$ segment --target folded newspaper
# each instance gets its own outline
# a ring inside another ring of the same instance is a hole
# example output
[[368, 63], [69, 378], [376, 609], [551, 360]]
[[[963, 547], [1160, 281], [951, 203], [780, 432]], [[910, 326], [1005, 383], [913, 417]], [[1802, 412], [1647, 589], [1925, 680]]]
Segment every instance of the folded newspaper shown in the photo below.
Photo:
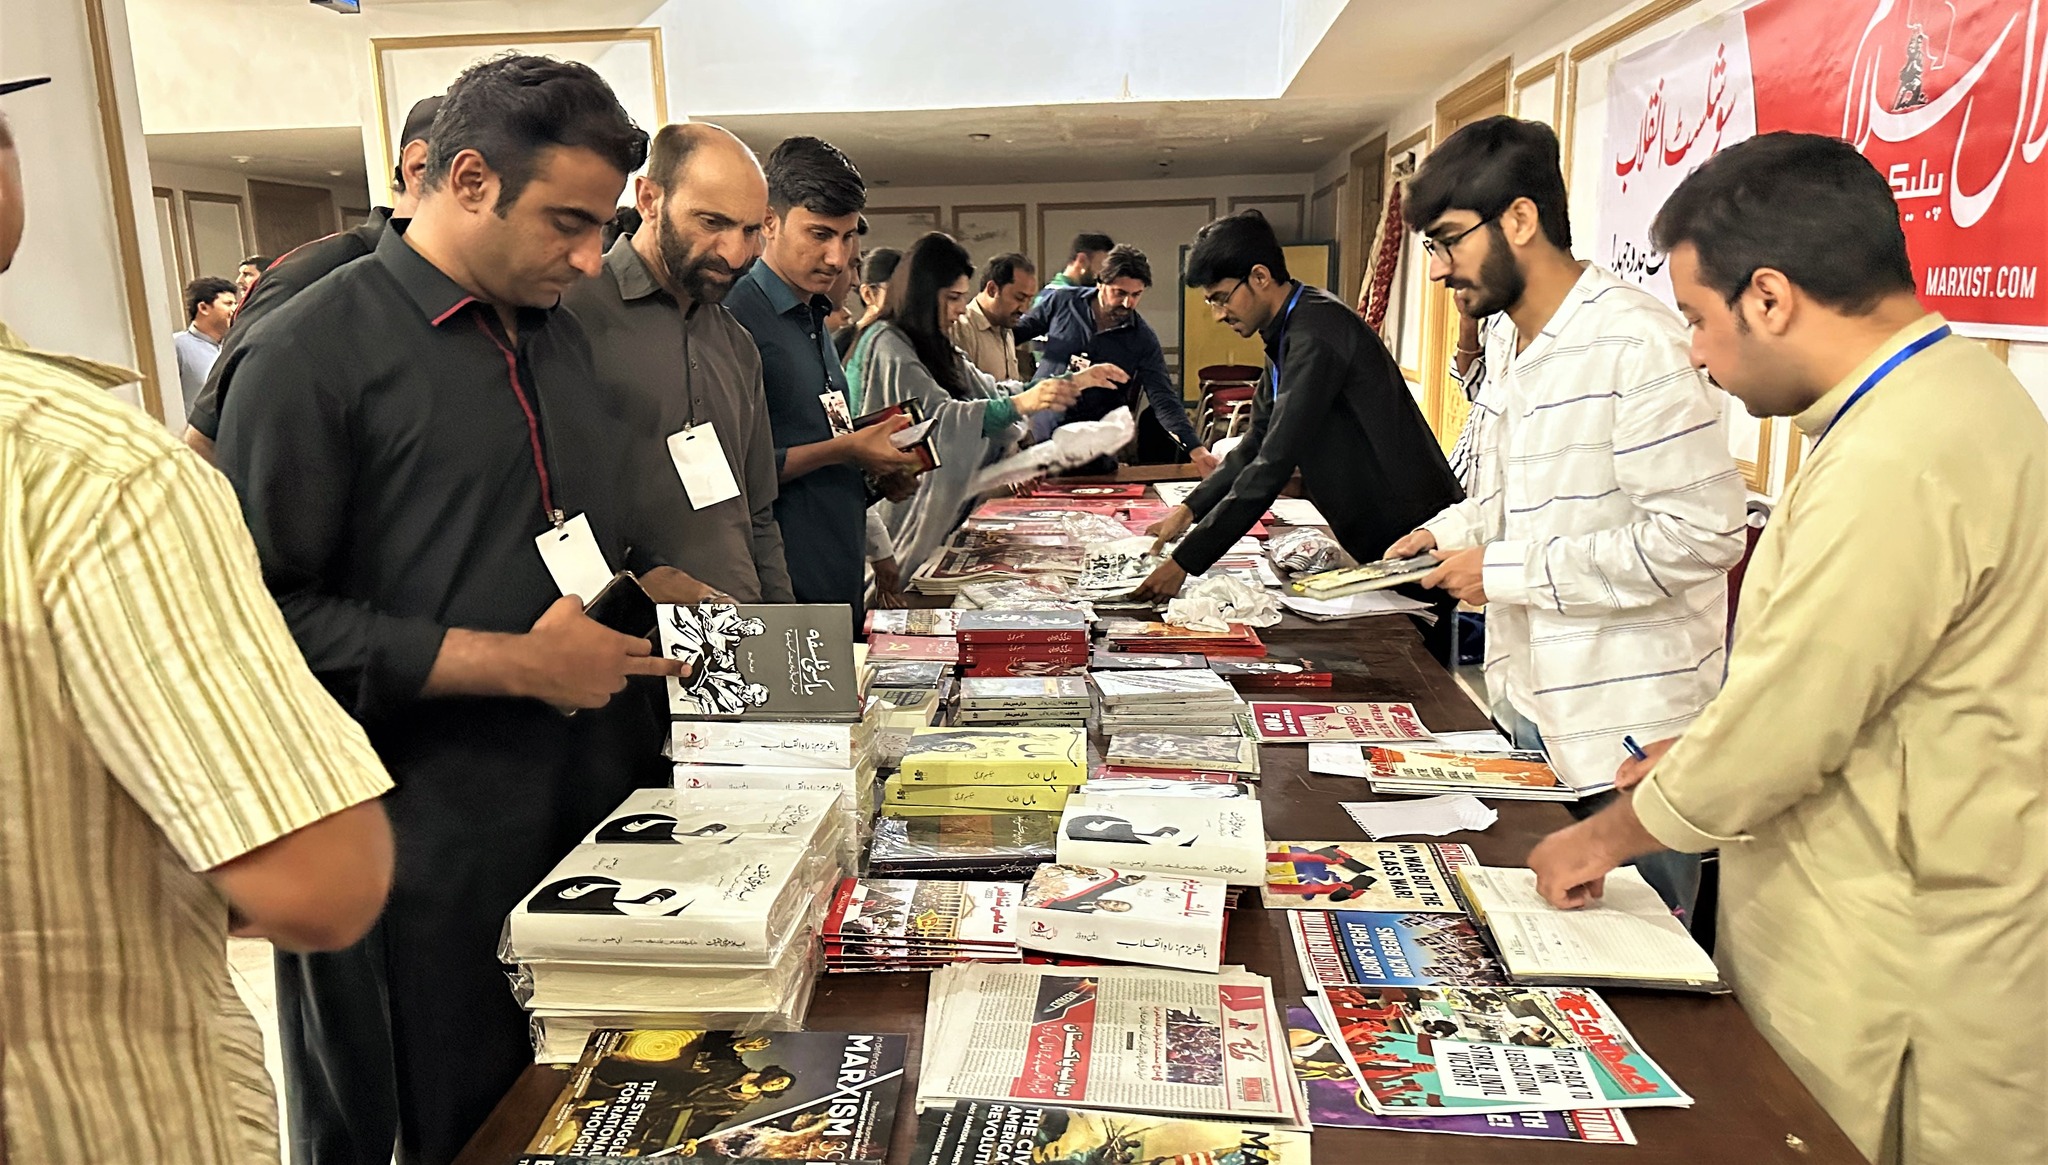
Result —
[[917, 1103], [920, 1110], [964, 1099], [1032, 1102], [1244, 1121], [1270, 1121], [1289, 1128], [1307, 1128], [1306, 1101], [1295, 1078], [1272, 984], [1266, 977], [1229, 966], [1216, 975], [1145, 968], [1094, 968], [979, 964], [940, 969], [931, 976]]

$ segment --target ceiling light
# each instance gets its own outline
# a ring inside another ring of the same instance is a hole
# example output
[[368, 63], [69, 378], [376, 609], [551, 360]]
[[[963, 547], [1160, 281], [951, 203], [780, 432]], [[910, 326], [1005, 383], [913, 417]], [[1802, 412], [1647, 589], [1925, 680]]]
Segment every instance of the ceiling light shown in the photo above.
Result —
[[236, 164], [245, 165], [249, 163], [253, 160], [251, 156], [247, 155], [234, 155], [230, 157]]
[[331, 169], [326, 172], [331, 177], [339, 177], [343, 176], [345, 172], [339, 169]]
[[1312, 144], [1324, 140], [1323, 135], [1313, 135], [1311, 136], [1306, 136], [1301, 139], [1302, 144]]
[[989, 141], [992, 135], [986, 132], [975, 132], [968, 134], [969, 139], [975, 141]]

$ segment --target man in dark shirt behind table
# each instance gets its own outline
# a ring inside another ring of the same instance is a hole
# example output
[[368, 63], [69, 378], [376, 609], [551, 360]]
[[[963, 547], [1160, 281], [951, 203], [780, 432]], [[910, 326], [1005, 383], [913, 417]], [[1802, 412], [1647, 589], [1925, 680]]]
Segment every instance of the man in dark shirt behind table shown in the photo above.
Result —
[[425, 162], [428, 132], [444, 98], [436, 95], [413, 104], [403, 126], [399, 156], [393, 171], [394, 202], [391, 208], [375, 207], [359, 226], [306, 243], [265, 266], [251, 285], [221, 343], [220, 354], [201, 392], [189, 405], [188, 424], [182, 440], [205, 460], [214, 462], [214, 446], [218, 436], [229, 358], [257, 322], [337, 267], [370, 254], [392, 220], [403, 222], [413, 215]]
[[588, 332], [604, 385], [638, 406], [649, 502], [664, 515], [650, 547], [660, 559], [740, 602], [793, 603], [783, 541], [773, 510], [778, 492], [775, 450], [757, 348], [721, 301], [759, 253], [768, 193], [762, 171], [752, 151], [727, 131], [706, 122], [665, 126], [652, 140], [647, 173], [635, 181], [641, 228], [612, 244], [599, 277], [578, 283], [564, 298]]
[[1186, 283], [1201, 289], [1213, 315], [1242, 337], [1262, 336], [1270, 366], [1255, 394], [1251, 429], [1211, 476], [1182, 504], [1147, 531], [1164, 542], [1180, 537], [1179, 547], [1146, 579], [1139, 596], [1161, 600], [1178, 594], [1187, 576], [1204, 572], [1259, 520], [1297, 469], [1339, 543], [1360, 562], [1375, 560], [1392, 541], [1463, 496], [1437, 442], [1382, 341], [1349, 307], [1325, 291], [1292, 279], [1271, 225], [1255, 210], [1219, 218], [1198, 232], [1188, 258]]
[[[1152, 271], [1143, 251], [1126, 244], [1113, 247], [1101, 264], [1094, 286], [1050, 287], [1014, 326], [1014, 338], [1021, 343], [1044, 338], [1043, 352], [1033, 375], [1033, 382], [1069, 372], [1076, 356], [1095, 364], [1114, 364], [1131, 374], [1127, 385], [1088, 389], [1064, 413], [1046, 413], [1053, 426], [1101, 419], [1118, 408], [1138, 405], [1140, 392], [1173, 445], [1205, 474], [1212, 472], [1218, 461], [1200, 441], [1169, 374], [1158, 335], [1136, 309], [1152, 280]], [[1085, 473], [1113, 473], [1116, 459], [1108, 456], [1074, 471]], [[1033, 432], [1042, 438], [1052, 431], [1034, 424]]]
[[798, 603], [846, 603], [860, 613], [865, 585], [866, 509], [873, 502], [863, 473], [906, 482], [919, 465], [917, 457], [895, 449], [888, 437], [908, 423], [900, 418], [855, 432], [840, 431], [831, 414], [846, 414], [847, 381], [823, 321], [833, 307], [826, 292], [855, 259], [866, 186], [846, 155], [815, 137], [793, 137], [780, 143], [767, 160], [768, 207], [764, 256], [736, 283], [727, 305], [748, 331], [759, 349], [780, 481], [775, 513], [784, 538], [792, 587]]
[[[406, 229], [385, 231], [371, 256], [342, 267], [262, 321], [235, 354], [237, 389], [227, 399], [218, 448], [221, 467], [238, 491], [271, 590], [312, 670], [363, 725], [397, 783], [386, 799], [400, 858], [386, 913], [358, 951], [383, 969], [382, 982], [364, 982], [360, 957], [331, 982], [313, 965], [299, 979], [307, 1013], [327, 1018], [282, 1033], [303, 1043], [290, 1082], [295, 1118], [309, 1107], [332, 1123], [295, 1131], [295, 1160], [312, 1165], [389, 1165], [449, 1163], [533, 1056], [526, 1027], [494, 952], [506, 914], [631, 787], [661, 779], [642, 701], [612, 699], [633, 676], [680, 674], [645, 641], [599, 626], [581, 608], [617, 567], [649, 568], [622, 449], [635, 438], [598, 384], [587, 339], [572, 313], [554, 310], [564, 289], [601, 269], [599, 235], [647, 143], [601, 78], [584, 64], [513, 55], [478, 63], [456, 81], [432, 127], [419, 207]], [[678, 572], [654, 567], [645, 576], [657, 598]]]

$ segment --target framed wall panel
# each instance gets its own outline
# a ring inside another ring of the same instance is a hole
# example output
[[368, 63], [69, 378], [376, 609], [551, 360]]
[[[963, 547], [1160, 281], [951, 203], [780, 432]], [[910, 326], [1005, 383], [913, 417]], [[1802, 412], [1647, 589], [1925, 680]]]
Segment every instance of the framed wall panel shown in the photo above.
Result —
[[1264, 216], [1283, 245], [1290, 245], [1301, 241], [1307, 228], [1306, 195], [1260, 195], [1234, 196], [1229, 199], [1228, 212], [1234, 214], [1246, 209], [1256, 209]]
[[941, 208], [937, 206], [905, 207], [870, 207], [863, 211], [870, 224], [869, 234], [860, 240], [863, 253], [886, 247], [906, 251], [920, 236], [944, 229], [941, 222]]
[[187, 258], [192, 278], [215, 276], [231, 280], [236, 276], [241, 259], [254, 252], [255, 247], [247, 204], [240, 196], [188, 191], [184, 195], [184, 216], [188, 245]]
[[1543, 122], [1555, 129], [1562, 129], [1564, 89], [1562, 72], [1564, 63], [1564, 54], [1558, 54], [1517, 73], [1514, 79], [1514, 115], [1519, 118]]
[[1153, 270], [1152, 290], [1140, 301], [1139, 311], [1157, 333], [1171, 369], [1179, 357], [1180, 340], [1178, 291], [1178, 258], [1180, 246], [1191, 242], [1195, 233], [1217, 215], [1217, 200], [1208, 198], [1038, 204], [1037, 210], [1037, 260], [1041, 273], [1048, 276], [1065, 265], [1064, 249], [1077, 233], [1096, 230], [1110, 235], [1117, 243], [1134, 245], [1144, 252]]
[[1313, 237], [1334, 238], [1337, 233], [1343, 192], [1349, 176], [1341, 176], [1329, 184], [1314, 191], [1309, 198], [1306, 232]]
[[177, 217], [175, 190], [153, 186], [153, 204], [159, 238], [164, 287], [170, 298], [168, 309], [173, 320], [183, 320], [182, 288], [189, 279], [184, 235]]
[[371, 174], [388, 172], [396, 153], [393, 144], [413, 103], [443, 92], [458, 75], [474, 62], [509, 51], [540, 54], [587, 64], [605, 79], [629, 114], [651, 134], [669, 121], [660, 28], [622, 28], [371, 38], [372, 78], [377, 117], [378, 164], [370, 166]]
[[[1026, 231], [1027, 207], [1019, 203], [998, 205], [956, 205], [951, 208], [951, 233], [969, 252], [978, 266], [993, 256], [1008, 252], [1028, 254]], [[1049, 273], [1040, 270], [1040, 281]]]

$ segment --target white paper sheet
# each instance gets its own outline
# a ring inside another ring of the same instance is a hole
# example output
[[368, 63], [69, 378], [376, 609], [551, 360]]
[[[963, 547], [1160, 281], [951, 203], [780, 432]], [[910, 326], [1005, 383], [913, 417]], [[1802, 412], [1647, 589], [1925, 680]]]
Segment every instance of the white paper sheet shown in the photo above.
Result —
[[1269, 508], [1279, 522], [1290, 525], [1328, 525], [1327, 520], [1311, 500], [1299, 498], [1278, 498], [1273, 501]]
[[1308, 746], [1308, 770], [1313, 773], [1363, 778], [1368, 775], [1361, 745], [1357, 744], [1332, 742], [1310, 742]]
[[1440, 836], [1461, 831], [1479, 831], [1490, 827], [1499, 818], [1496, 811], [1468, 793], [1409, 800], [1342, 804], [1344, 808], [1370, 839], [1379, 840], [1400, 836]]
[[1388, 590], [1356, 593], [1329, 600], [1320, 600], [1284, 594], [1280, 602], [1289, 609], [1307, 618], [1322, 620], [1346, 619], [1374, 615], [1429, 611], [1429, 605]]
[[1500, 753], [1517, 751], [1513, 742], [1499, 732], [1488, 730], [1479, 731], [1439, 732], [1433, 733], [1437, 745], [1448, 751]]

